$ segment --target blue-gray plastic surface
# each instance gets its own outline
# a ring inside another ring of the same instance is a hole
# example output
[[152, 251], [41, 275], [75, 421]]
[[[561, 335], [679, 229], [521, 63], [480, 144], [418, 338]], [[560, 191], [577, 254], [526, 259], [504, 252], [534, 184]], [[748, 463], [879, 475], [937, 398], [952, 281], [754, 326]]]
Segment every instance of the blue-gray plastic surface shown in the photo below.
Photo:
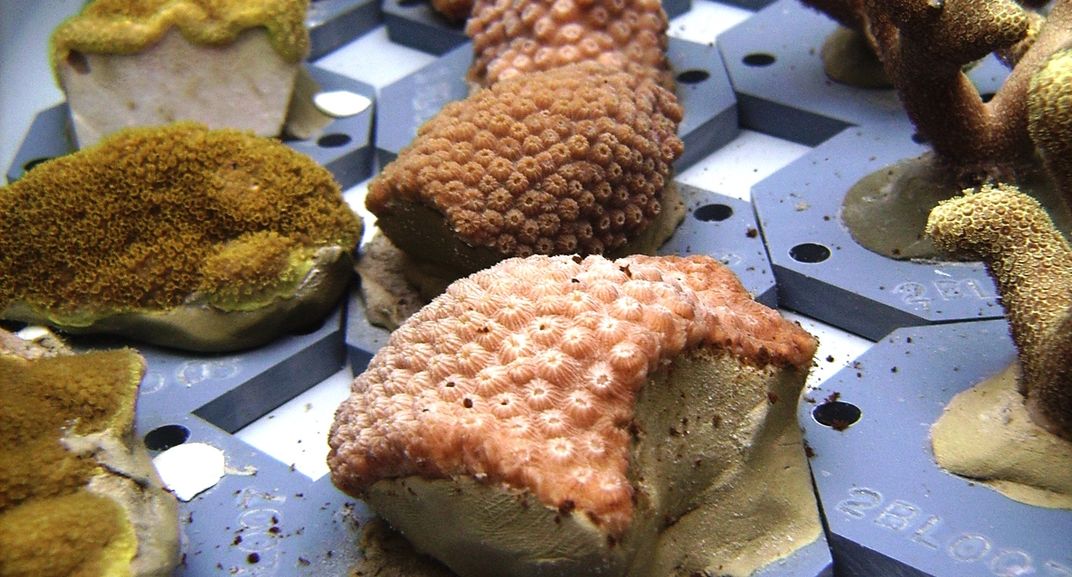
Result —
[[[779, 302], [784, 306], [875, 341], [896, 328], [905, 326], [1002, 317], [1003, 312], [995, 285], [981, 263], [921, 262], [899, 261], [880, 255], [857, 244], [840, 218], [841, 204], [850, 187], [862, 177], [900, 160], [917, 156], [927, 149], [911, 140], [912, 126], [906, 122], [894, 122], [886, 125], [872, 124], [847, 129], [753, 187], [752, 198], [778, 282]], [[800, 259], [798, 247], [824, 247], [830, 255], [825, 259]]]
[[309, 31], [310, 39], [310, 48], [308, 60], [314, 60], [365, 34], [381, 23], [381, 8], [378, 0], [314, 0], [310, 2], [306, 20], [306, 27]]
[[[926, 577], [1011, 576], [1068, 577], [1072, 572], [1072, 511], [1031, 506], [1017, 502], [979, 483], [945, 472], [935, 462], [930, 447], [930, 428], [954, 395], [995, 374], [1017, 358], [1004, 320], [903, 328], [892, 333], [814, 391], [800, 407], [799, 418], [812, 454], [810, 461], [816, 489], [824, 511], [838, 574], [846, 577], [899, 576]], [[841, 431], [813, 419], [813, 410], [835, 400], [860, 408], [860, 420]]]

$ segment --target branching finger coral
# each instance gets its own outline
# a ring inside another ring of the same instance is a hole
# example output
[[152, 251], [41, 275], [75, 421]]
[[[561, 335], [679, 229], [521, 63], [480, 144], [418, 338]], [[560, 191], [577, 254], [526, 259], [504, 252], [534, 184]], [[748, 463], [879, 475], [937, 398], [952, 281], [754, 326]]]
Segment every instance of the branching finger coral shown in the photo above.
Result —
[[1072, 248], [1037, 202], [1008, 185], [999, 185], [943, 203], [932, 211], [927, 230], [941, 249], [963, 253], [984, 261], [997, 283], [1008, 316], [1013, 338], [1019, 351], [1022, 374], [1020, 385], [1033, 419], [1041, 426], [1066, 439], [1072, 440], [1072, 303]]
[[[165, 344], [211, 348], [245, 346], [272, 338], [279, 328], [258, 333], [228, 313], [268, 312], [276, 305], [319, 302], [315, 316], [325, 313], [347, 280], [346, 263], [360, 235], [361, 223], [345, 203], [329, 171], [277, 142], [232, 130], [211, 131], [192, 123], [121, 132], [92, 148], [42, 164], [0, 192], [0, 279], [0, 317], [51, 323], [65, 329], [91, 329], [96, 322], [124, 315], [139, 315], [147, 319], [199, 307], [224, 313], [213, 331], [206, 325], [186, 326], [186, 317], [165, 321], [183, 335], [169, 335], [167, 330], [137, 332], [144, 338], [163, 338]], [[271, 322], [293, 316], [294, 310]]]
[[1068, 48], [1054, 54], [1031, 80], [1028, 90], [1027, 104], [1028, 110], [1028, 129], [1033, 140], [1036, 144], [1046, 166], [1068, 203], [1072, 206], [1072, 48]]

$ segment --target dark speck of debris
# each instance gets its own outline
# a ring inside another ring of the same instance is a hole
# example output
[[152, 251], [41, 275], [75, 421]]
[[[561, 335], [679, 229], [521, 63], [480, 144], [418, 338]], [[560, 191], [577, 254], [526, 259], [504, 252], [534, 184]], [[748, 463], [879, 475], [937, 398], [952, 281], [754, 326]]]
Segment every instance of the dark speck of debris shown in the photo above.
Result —
[[829, 362], [834, 362], [835, 360], [836, 359], [832, 356], [834, 355], [829, 355], [826, 357], [826, 361]]
[[232, 545], [239, 545], [242, 541], [243, 540], [242, 535], [238, 534], [233, 538]]
[[851, 424], [849, 421], [837, 419], [833, 419], [830, 425], [831, 428], [837, 431], [843, 431], [847, 429]]
[[256, 552], [251, 552], [247, 557], [247, 561], [251, 564], [257, 564], [260, 560], [260, 555]]
[[757, 229], [753, 227], [749, 227], [746, 231], [746, 237], [751, 238], [756, 238], [758, 234], [758, 230]]
[[721, 422], [721, 418], [720, 416], [716, 414], [717, 415], [713, 415], [711, 421], [713, 428], [717, 428], [720, 426]]
[[307, 566], [311, 565], [311, 562], [307, 559], [303, 557], [299, 556], [298, 558], [298, 562], [299, 566]]
[[824, 403], [831, 403], [836, 402], [840, 399], [841, 393], [836, 391], [833, 392], [824, 399]]
[[890, 371], [892, 372], [890, 373], [897, 373], [898, 371], [898, 367], [894, 366], [895, 367], [891, 367]]
[[815, 451], [805, 442], [804, 444], [804, 448], [806, 456], [806, 457], [810, 459], [815, 457], [816, 455]]

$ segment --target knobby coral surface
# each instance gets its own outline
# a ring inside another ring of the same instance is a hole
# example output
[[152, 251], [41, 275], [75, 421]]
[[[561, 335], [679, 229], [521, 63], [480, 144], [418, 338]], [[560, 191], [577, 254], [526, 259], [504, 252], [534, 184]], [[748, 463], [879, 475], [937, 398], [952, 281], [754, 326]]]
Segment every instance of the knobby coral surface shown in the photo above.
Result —
[[352, 251], [360, 235], [360, 222], [345, 203], [331, 174], [308, 158], [272, 140], [230, 130], [210, 131], [199, 125], [184, 123], [164, 127], [126, 130], [89, 149], [42, 164], [0, 192], [0, 298], [0, 312], [16, 302], [59, 315], [81, 315], [101, 310], [124, 311], [167, 309], [185, 303], [195, 294], [208, 294], [219, 306], [236, 306], [271, 295], [300, 281], [308, 268], [304, 262], [319, 247], [336, 245]]
[[1072, 47], [1055, 53], [1032, 79], [1028, 91], [1028, 129], [1047, 167], [1067, 201], [1072, 206]]
[[56, 29], [51, 39], [53, 69], [73, 51], [90, 53], [125, 54], [141, 51], [159, 40], [173, 27], [178, 29], [192, 43], [215, 45], [230, 43], [243, 31], [255, 27], [265, 27], [274, 48], [288, 62], [300, 62], [308, 52], [310, 39], [304, 23], [309, 0], [94, 0], [86, 5], [81, 13], [67, 20]]
[[729, 270], [709, 257], [629, 257], [613, 261], [600, 257], [533, 256], [526, 259], [511, 259], [459, 281], [397, 329], [353, 385], [350, 397], [339, 407], [330, 435], [332, 480], [344, 490], [358, 495], [379, 480], [415, 475], [436, 480], [467, 474], [484, 483], [530, 491], [547, 506], [582, 510], [613, 534], [622, 532], [631, 520], [633, 491], [628, 478], [630, 431], [636, 397], [650, 375], [675, 355], [703, 346], [721, 349], [753, 366], [806, 367], [816, 346], [809, 334], [753, 300]]
[[[367, 207], [380, 217], [391, 214], [398, 202], [423, 203], [443, 214], [454, 232], [470, 246], [490, 248], [505, 257], [558, 253], [600, 253], [622, 246], [659, 214], [662, 191], [671, 178], [672, 164], [684, 148], [675, 131], [683, 111], [674, 96], [649, 78], [640, 78], [591, 63], [572, 65], [504, 80], [444, 109], [421, 128], [416, 140], [370, 184]], [[412, 248], [399, 241], [401, 247], [412, 253]]]
[[635, 75], [654, 75], [665, 87], [672, 88], [667, 57], [667, 18], [659, 0], [522, 0], [513, 2], [500, 0], [476, 0], [466, 30], [473, 41], [475, 59], [469, 73], [470, 80], [486, 86], [518, 74], [560, 67], [574, 62], [592, 61], [616, 70], [623, 70]]
[[927, 230], [941, 249], [963, 253], [985, 261], [998, 286], [1009, 320], [1013, 337], [1018, 348], [1022, 371], [1021, 388], [1032, 416], [1039, 425], [1067, 439], [1072, 439], [1072, 342], [1072, 248], [1036, 201], [1007, 185], [983, 187], [982, 191], [945, 202], [932, 211]]

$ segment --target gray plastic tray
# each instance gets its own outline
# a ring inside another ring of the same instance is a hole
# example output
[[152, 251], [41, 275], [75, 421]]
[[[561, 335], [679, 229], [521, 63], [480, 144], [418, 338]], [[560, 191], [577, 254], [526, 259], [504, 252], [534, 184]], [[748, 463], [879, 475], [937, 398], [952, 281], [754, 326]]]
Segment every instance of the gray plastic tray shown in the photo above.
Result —
[[780, 304], [784, 306], [875, 341], [898, 327], [1000, 317], [1004, 314], [994, 284], [982, 263], [910, 262], [887, 258], [858, 245], [840, 219], [840, 207], [847, 192], [860, 178], [894, 162], [919, 155], [927, 148], [912, 141], [912, 126], [905, 121], [884, 125], [870, 125], [846, 130], [753, 187], [752, 198], [777, 278]]
[[[930, 448], [929, 430], [953, 395], [1004, 369], [1016, 355], [1004, 320], [898, 329], [810, 394], [811, 403], [802, 403], [798, 412], [812, 456], [810, 462], [816, 489], [824, 510], [838, 574], [847, 577], [900, 576], [935, 577], [1036, 575], [1049, 577], [1072, 576], [1072, 511], [1037, 507], [1016, 502], [982, 485], [948, 473], [936, 466]], [[823, 410], [847, 423], [858, 409], [859, 420], [840, 431], [821, 423], [812, 415]]]

